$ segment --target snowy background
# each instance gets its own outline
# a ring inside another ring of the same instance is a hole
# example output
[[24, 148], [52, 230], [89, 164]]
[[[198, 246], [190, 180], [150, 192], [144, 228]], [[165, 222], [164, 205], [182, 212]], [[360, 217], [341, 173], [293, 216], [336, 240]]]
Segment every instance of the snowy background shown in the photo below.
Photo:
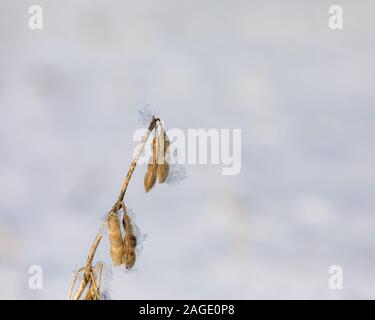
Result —
[[[132, 134], [139, 127], [137, 111], [147, 103], [156, 108], [168, 128], [240, 128], [242, 132], [242, 170], [238, 176], [223, 176], [219, 165], [186, 165], [189, 178], [173, 188], [164, 184], [145, 196], [143, 189], [144, 166], [137, 168], [127, 194], [127, 203], [136, 212], [138, 225], [148, 236], [135, 271], [113, 270], [107, 284], [112, 299], [288, 298], [375, 298], [375, 168], [375, 106], [375, 44], [373, 40], [375, 25], [375, 3], [371, 1], [135, 1], [96, 0], [36, 1], [44, 10], [44, 31], [31, 31], [28, 27], [28, 10], [33, 1], [0, 0], [0, 299], [65, 299], [74, 270], [84, 264], [90, 246], [106, 212], [114, 202], [130, 162], [134, 145]], [[328, 28], [328, 7], [333, 4], [343, 5], [345, 30], [333, 31]], [[337, 264], [344, 268], [344, 290], [334, 292], [328, 288], [328, 266]], [[29, 290], [30, 265], [40, 265], [43, 269], [43, 290]], [[109, 262], [108, 240], [104, 237], [96, 258]]]

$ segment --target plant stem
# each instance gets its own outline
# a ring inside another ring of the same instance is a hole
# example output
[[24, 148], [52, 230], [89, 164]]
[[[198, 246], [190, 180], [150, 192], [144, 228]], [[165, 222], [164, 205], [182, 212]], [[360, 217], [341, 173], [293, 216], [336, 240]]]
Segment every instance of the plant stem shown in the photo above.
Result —
[[92, 262], [96, 251], [102, 237], [102, 235], [98, 234], [95, 239], [92, 245], [86, 262], [82, 280], [80, 285], [74, 297], [74, 300], [78, 300], [88, 283], [92, 265]]
[[[153, 117], [147, 130], [137, 148], [137, 151], [128, 170], [127, 174], [123, 183], [121, 189], [117, 202], [113, 206], [110, 212], [113, 212], [119, 210], [123, 201], [129, 183], [138, 161], [144, 149], [146, 143], [153, 129], [155, 128], [158, 121], [160, 122], [160, 119]], [[81, 296], [89, 281], [92, 264], [93, 259], [98, 246], [102, 236], [101, 234], [98, 234], [95, 239], [92, 245], [85, 265], [84, 270], [83, 278], [73, 299], [78, 301]], [[78, 275], [78, 271], [75, 275], [68, 295], [69, 300]]]
[[132, 175], [134, 171], [141, 154], [142, 154], [144, 148], [149, 136], [154, 128], [155, 128], [156, 124], [159, 119], [153, 117], [150, 123], [147, 131], [143, 137], [139, 145], [138, 146], [137, 151], [128, 171], [128, 172], [122, 185], [120, 194], [117, 201], [115, 205], [117, 207], [119, 207], [124, 197], [129, 183]]

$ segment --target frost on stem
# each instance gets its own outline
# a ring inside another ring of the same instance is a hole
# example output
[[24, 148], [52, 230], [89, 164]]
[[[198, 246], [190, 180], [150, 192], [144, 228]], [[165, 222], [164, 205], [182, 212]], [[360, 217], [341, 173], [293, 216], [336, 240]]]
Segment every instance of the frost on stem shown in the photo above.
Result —
[[144, 107], [138, 110], [138, 120], [139, 122], [142, 126], [146, 126], [151, 122], [153, 117], [157, 117], [157, 116], [154, 109], [149, 105], [145, 105]]

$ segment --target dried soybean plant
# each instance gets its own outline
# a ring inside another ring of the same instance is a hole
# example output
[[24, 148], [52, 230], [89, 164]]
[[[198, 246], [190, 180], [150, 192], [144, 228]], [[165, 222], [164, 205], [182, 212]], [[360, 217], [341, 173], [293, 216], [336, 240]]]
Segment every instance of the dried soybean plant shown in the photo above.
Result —
[[[136, 253], [137, 239], [134, 230], [134, 222], [128, 214], [126, 208], [124, 201], [125, 194], [133, 173], [150, 135], [154, 131], [155, 136], [152, 140], [151, 144], [152, 154], [148, 164], [144, 180], [145, 191], [147, 192], [153, 188], [156, 182], [160, 183], [164, 183], [168, 177], [169, 169], [169, 159], [168, 148], [170, 143], [159, 118], [152, 116], [147, 130], [138, 146], [134, 157], [123, 183], [117, 200], [108, 213], [106, 217], [106, 224], [108, 231], [110, 246], [110, 254], [112, 262], [114, 266], [124, 265], [126, 269], [130, 269], [134, 266], [136, 259]], [[82, 299], [87, 300], [97, 300], [102, 299], [101, 284], [103, 268], [103, 263], [98, 263], [93, 267], [94, 256], [102, 237], [100, 232], [96, 237], [91, 247], [85, 266], [75, 272], [71, 286], [68, 295], [68, 299], [78, 300]], [[74, 296], [73, 293], [78, 277], [82, 272], [82, 278]], [[122, 212], [122, 225], [120, 222], [120, 212]], [[125, 235], [123, 238], [121, 226], [124, 230]]]

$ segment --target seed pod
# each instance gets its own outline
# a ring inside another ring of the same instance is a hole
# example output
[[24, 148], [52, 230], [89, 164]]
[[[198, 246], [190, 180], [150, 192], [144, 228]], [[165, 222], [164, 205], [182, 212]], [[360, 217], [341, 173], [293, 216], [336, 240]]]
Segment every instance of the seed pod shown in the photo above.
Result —
[[145, 191], [147, 192], [152, 189], [152, 188], [155, 184], [157, 176], [157, 142], [155, 137], [152, 141], [152, 155], [149, 161], [148, 167], [144, 178], [144, 183]]
[[169, 163], [168, 165], [169, 158], [169, 154], [168, 150], [170, 143], [168, 137], [164, 131], [162, 127], [158, 139], [158, 161], [157, 174], [157, 178], [159, 183], [164, 183], [166, 180], [168, 176], [169, 172]]
[[124, 251], [123, 255], [123, 259], [126, 269], [129, 269], [133, 267], [135, 263], [136, 259], [136, 249], [137, 241], [136, 237], [134, 233], [133, 226], [130, 218], [126, 212], [126, 209], [124, 205], [122, 205], [123, 213], [123, 225], [125, 232], [124, 246], [123, 247]]
[[157, 165], [155, 164], [148, 164], [148, 168], [144, 178], [144, 184], [145, 192], [146, 192], [150, 191], [155, 184], [157, 176], [156, 174], [157, 172]]
[[108, 220], [107, 222], [109, 231], [110, 251], [111, 258], [114, 265], [115, 266], [122, 264], [123, 258], [123, 239], [121, 234], [120, 223], [117, 213], [111, 212], [108, 215]]

